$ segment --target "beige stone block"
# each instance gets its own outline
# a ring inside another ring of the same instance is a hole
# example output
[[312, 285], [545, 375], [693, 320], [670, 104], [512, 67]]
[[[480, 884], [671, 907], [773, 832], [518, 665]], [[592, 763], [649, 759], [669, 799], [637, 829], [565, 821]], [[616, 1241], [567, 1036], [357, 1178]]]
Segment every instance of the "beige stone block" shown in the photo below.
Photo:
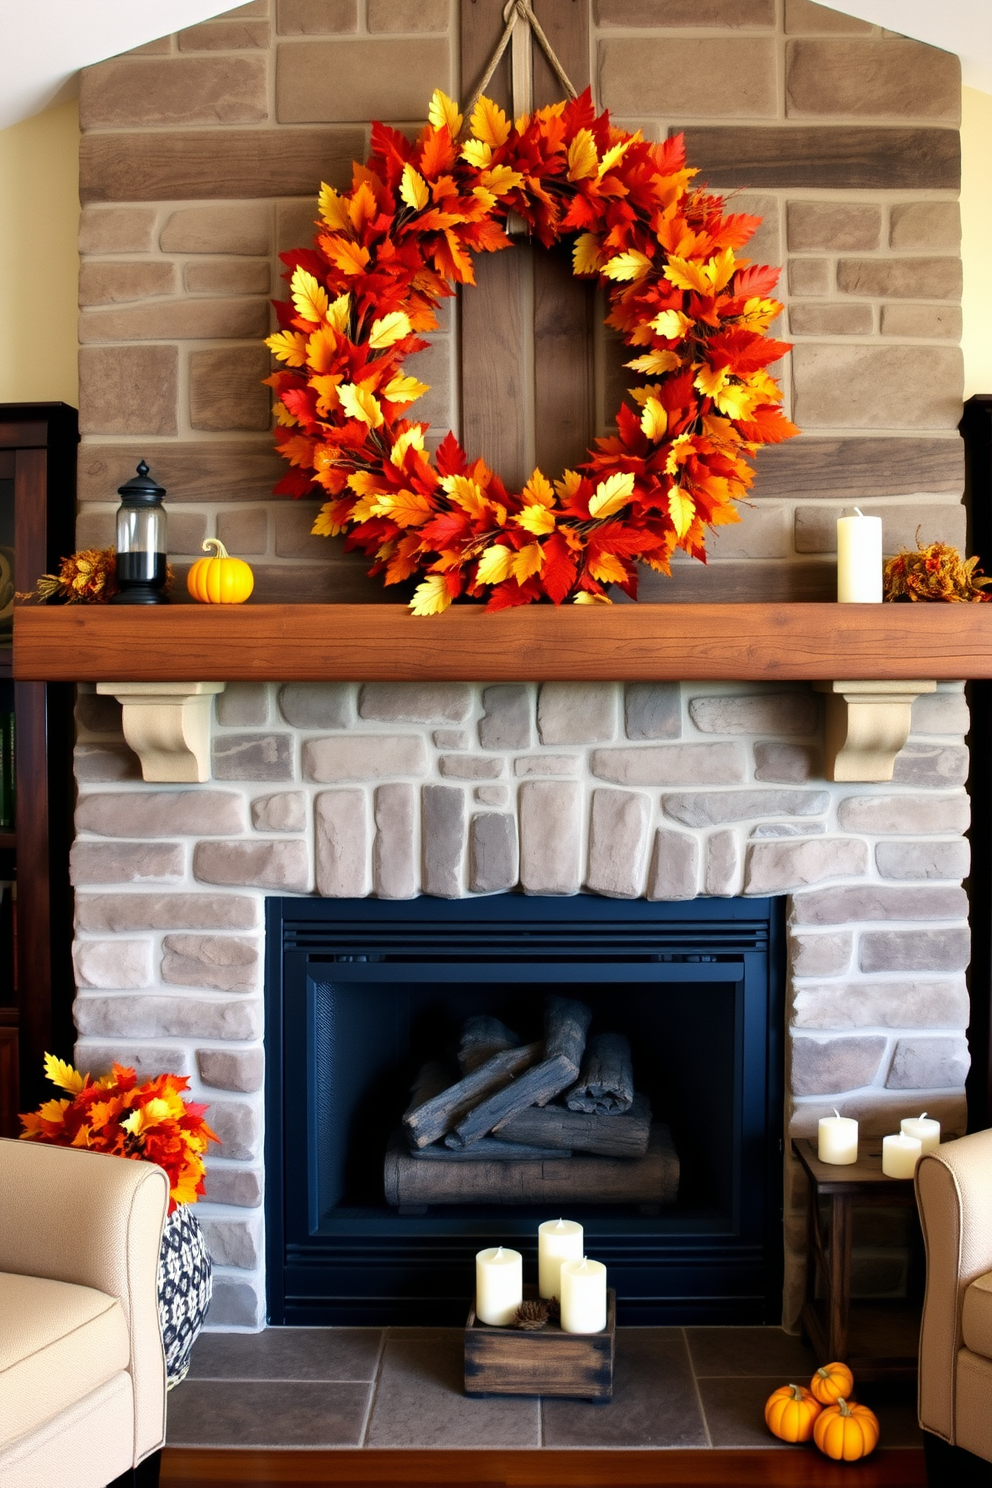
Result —
[[518, 858], [517, 827], [515, 815], [500, 813], [481, 813], [473, 816], [470, 828], [470, 863], [469, 886], [472, 893], [492, 893], [509, 891], [516, 886], [518, 879]]
[[789, 309], [789, 327], [791, 334], [819, 336], [850, 335], [866, 336], [871, 334], [873, 327], [873, 309], [865, 304], [792, 304]]
[[74, 771], [77, 782], [115, 782], [142, 779], [142, 774], [139, 759], [126, 745], [96, 744], [76, 744], [73, 755]]
[[185, 851], [181, 844], [165, 842], [129, 843], [90, 843], [76, 840], [70, 852], [70, 881], [76, 888], [104, 884], [119, 884], [177, 880], [183, 877], [185, 869]]
[[219, 1272], [214, 1277], [212, 1297], [206, 1316], [207, 1327], [257, 1329], [260, 1318], [264, 1320], [264, 1303], [257, 1284], [236, 1280]]
[[195, 876], [200, 882], [230, 886], [254, 887], [293, 893], [306, 893], [310, 886], [309, 856], [305, 843], [299, 840], [268, 842], [238, 841], [199, 842], [194, 849], [193, 866]]
[[108, 262], [89, 259], [81, 262], [79, 278], [79, 302], [82, 307], [142, 300], [150, 297], [174, 294], [177, 288], [175, 266], [168, 262]]
[[593, 892], [612, 898], [638, 898], [643, 891], [647, 858], [651, 805], [648, 796], [635, 792], [598, 788], [592, 792], [589, 834], [589, 855], [586, 885]]
[[525, 892], [535, 894], [570, 895], [578, 892], [582, 881], [581, 796], [579, 783], [559, 781], [528, 781], [521, 786], [519, 796], [519, 819], [521, 850], [520, 882]]
[[761, 222], [743, 249], [738, 252], [759, 264], [781, 265], [785, 255], [783, 239], [783, 203], [775, 196], [744, 191], [733, 195], [729, 210], [735, 213], [743, 213], [761, 218]]
[[925, 833], [942, 834], [961, 833], [967, 830], [970, 823], [970, 802], [962, 790], [950, 796], [932, 796], [919, 794], [869, 795], [844, 798], [838, 805], [838, 822], [843, 830], [884, 835], [902, 835], [913, 836]]
[[929, 258], [897, 258], [841, 259], [837, 266], [837, 285], [843, 293], [874, 298], [896, 298], [920, 300], [956, 300], [960, 296], [962, 284], [961, 262], [957, 257], [944, 256]]
[[908, 338], [959, 341], [962, 334], [962, 311], [959, 305], [893, 304], [883, 306], [881, 312], [881, 335], [886, 336], [896, 336]]
[[242, 831], [245, 825], [243, 799], [232, 791], [196, 790], [89, 793], [79, 798], [76, 813], [77, 832], [90, 832], [110, 837], [131, 838], [149, 838], [164, 834], [169, 836], [220, 834]]
[[592, 773], [599, 778], [619, 785], [638, 786], [669, 786], [737, 784], [745, 779], [744, 753], [739, 743], [688, 744], [674, 743], [665, 745], [594, 750], [590, 762]]
[[416, 830], [416, 800], [413, 786], [405, 783], [379, 786], [375, 791], [374, 802], [375, 833], [372, 864], [374, 891], [378, 897], [389, 899], [412, 899], [417, 892]]
[[114, 940], [77, 942], [72, 950], [77, 983], [80, 987], [104, 990], [144, 988], [152, 984], [152, 943], [147, 940]]
[[964, 1027], [968, 1021], [970, 1009], [966, 983], [963, 976], [954, 979], [869, 982], [865, 980], [817, 983], [798, 987], [793, 1001], [792, 1018], [794, 1026], [812, 1029], [837, 1030], [859, 1027], [923, 1028]]
[[212, 745], [212, 766], [214, 778], [220, 780], [259, 781], [284, 781], [293, 779], [295, 750], [293, 737], [289, 734], [255, 733], [231, 733], [213, 737]]
[[707, 550], [711, 559], [754, 558], [784, 558], [792, 555], [791, 535], [788, 509], [769, 504], [742, 509], [739, 523], [719, 527], [707, 535]]
[[264, 1076], [264, 1054], [262, 1049], [225, 1049], [201, 1048], [196, 1051], [197, 1065], [201, 1081], [208, 1086], [246, 1093], [254, 1093], [262, 1088]]
[[184, 271], [184, 286], [188, 293], [223, 295], [259, 294], [268, 295], [271, 290], [272, 271], [268, 260], [234, 259], [229, 260], [209, 258], [188, 263]]
[[344, 737], [309, 739], [303, 745], [304, 778], [321, 783], [330, 783], [384, 779], [397, 776], [422, 776], [427, 773], [428, 757], [425, 741], [417, 735], [368, 735], [350, 734]]
[[734, 118], [775, 118], [777, 103], [776, 52], [771, 39], [729, 37], [723, 38], [698, 37], [612, 38], [600, 41], [598, 63], [601, 104], [612, 112], [630, 117], [659, 115], [680, 120]]
[[666, 0], [662, 5], [656, 0], [596, 0], [595, 13], [596, 24], [601, 27], [644, 27], [654, 29], [712, 27], [723, 29], [745, 28], [769, 29], [775, 26], [775, 0], [740, 0], [729, 6], [722, 0]]
[[798, 345], [792, 353], [795, 421], [804, 429], [955, 429], [960, 418], [963, 376], [960, 350], [933, 346], [924, 357], [914, 347], [856, 345]]
[[853, 952], [853, 935], [849, 932], [822, 934], [810, 934], [790, 930], [788, 934], [789, 955], [793, 976], [827, 976], [843, 974], [849, 969]]
[[[790, 790], [723, 790], [710, 792], [666, 793], [662, 798], [662, 808], [666, 817], [690, 828], [703, 828], [730, 822], [763, 821], [770, 817], [808, 817], [824, 815], [830, 804], [830, 796], [826, 791]], [[807, 829], [806, 823], [794, 823], [804, 834]]]
[[550, 746], [602, 743], [610, 742], [616, 737], [618, 726], [619, 688], [611, 684], [574, 682], [546, 682], [539, 689], [537, 709], [538, 732], [542, 744]]
[[283, 501], [273, 512], [274, 539], [276, 556], [280, 558], [320, 558], [328, 553], [327, 539], [313, 534], [312, 529], [318, 508], [309, 501], [289, 502]]
[[389, 722], [427, 723], [461, 722], [472, 708], [473, 694], [469, 684], [455, 683], [367, 683], [360, 689], [358, 713], [362, 719]]
[[115, 933], [134, 931], [218, 929], [233, 930], [254, 928], [258, 921], [257, 901], [250, 896], [208, 893], [128, 893], [110, 894], [77, 894], [75, 898], [75, 918], [79, 929], [94, 932]]
[[907, 745], [896, 758], [892, 778], [897, 784], [911, 785], [921, 788], [941, 789], [965, 784], [968, 776], [969, 762], [968, 750], [963, 745], [926, 745], [917, 743]]
[[321, 35], [353, 32], [357, 30], [358, 0], [277, 0], [277, 29], [280, 35]]
[[320, 792], [314, 802], [316, 878], [318, 893], [326, 897], [363, 897], [369, 893], [371, 887], [368, 870], [368, 815], [365, 794], [360, 788]]
[[473, 799], [477, 804], [498, 808], [505, 808], [510, 802], [510, 788], [506, 785], [484, 785], [475, 787], [473, 794]]
[[833, 878], [863, 875], [868, 867], [868, 847], [863, 841], [836, 837], [795, 842], [781, 841], [764, 841], [753, 843], [748, 848], [744, 893], [759, 895], [792, 892], [805, 885]]
[[367, 23], [370, 33], [439, 33], [447, 31], [450, 23], [450, 9], [448, 0], [367, 0]]
[[214, 432], [264, 430], [269, 427], [271, 399], [269, 389], [264, 386], [263, 379], [269, 373], [269, 357], [265, 347], [242, 347], [221, 350], [197, 350], [190, 353], [190, 425], [195, 429]]
[[886, 1088], [903, 1090], [922, 1089], [961, 1089], [964, 1085], [971, 1063], [967, 1040], [963, 1038], [934, 1038], [924, 1037], [898, 1039], [886, 1083]]
[[966, 970], [970, 959], [970, 936], [967, 927], [956, 928], [917, 930], [878, 930], [863, 932], [860, 939], [859, 964], [862, 972], [928, 972], [945, 973]]
[[883, 878], [918, 881], [939, 879], [960, 880], [967, 876], [970, 868], [970, 846], [966, 838], [952, 841], [908, 841], [892, 840], [876, 844], [875, 857], [877, 868]]
[[252, 824], [256, 831], [277, 832], [301, 832], [305, 830], [307, 798], [303, 791], [283, 791], [253, 798], [251, 805]]
[[214, 1265], [252, 1270], [261, 1262], [261, 1232], [256, 1220], [239, 1220], [202, 1216], [200, 1221], [210, 1258]]
[[699, 839], [688, 833], [660, 829], [656, 832], [645, 897], [653, 901], [694, 899], [697, 893], [699, 852]]
[[863, 34], [870, 33], [873, 28], [870, 23], [809, 0], [785, 0], [785, 31], [790, 34], [811, 34], [830, 33]]
[[791, 258], [788, 264], [788, 285], [790, 294], [796, 296], [821, 296], [829, 294], [833, 288], [834, 274], [832, 261], [825, 258], [809, 258], [799, 259]]
[[942, 685], [938, 683], [937, 692], [920, 696], [914, 701], [912, 709], [912, 734], [941, 735], [966, 735], [970, 727], [970, 710], [961, 684]]
[[[386, 116], [389, 120], [417, 121], [424, 117], [429, 96], [424, 87], [424, 78], [431, 79], [434, 86], [446, 87], [449, 76], [449, 47], [446, 39], [392, 41], [381, 39], [281, 44], [277, 49], [276, 80], [276, 117], [281, 123], [340, 122], [363, 121]], [[389, 79], [384, 93], [383, 80]], [[333, 76], [334, 87], [327, 86]]]
[[233, 297], [229, 299], [170, 300], [133, 307], [82, 311], [79, 321], [79, 339], [84, 344], [105, 341], [139, 341], [169, 339], [262, 339], [267, 335], [269, 326], [269, 306], [262, 298]]
[[309, 244], [314, 240], [318, 215], [316, 197], [308, 195], [297, 200], [279, 202], [277, 206], [276, 223], [276, 248], [278, 252], [290, 251], [303, 245]]
[[818, 777], [820, 765], [819, 752], [815, 747], [769, 742], [762, 742], [754, 745], [755, 780], [786, 784], [802, 782]]
[[262, 555], [267, 551], [268, 533], [268, 513], [264, 507], [226, 510], [218, 514], [216, 525], [217, 535], [231, 554], [244, 557]]
[[795, 200], [787, 203], [788, 248], [794, 252], [814, 251], [818, 250], [840, 252], [863, 251], [879, 248], [881, 242], [882, 208], [877, 204], [861, 202]]
[[456, 755], [446, 754], [440, 756], [438, 762], [439, 772], [442, 777], [466, 780], [483, 780], [496, 779], [503, 775], [506, 766], [502, 759], [468, 754]]
[[163, 1073], [188, 1075], [192, 1072], [188, 1050], [177, 1044], [153, 1044], [137, 1043], [123, 1044], [116, 1040], [109, 1044], [89, 1039], [78, 1039], [74, 1046], [74, 1066], [82, 1072], [91, 1074], [94, 1078], [110, 1073], [114, 1062], [133, 1068], [140, 1082]]
[[179, 32], [177, 38], [180, 53], [252, 50], [263, 50], [269, 46], [269, 26], [267, 21], [259, 19], [243, 19], [235, 20], [219, 19], [215, 21], [207, 21]]
[[[832, 887], [794, 894], [790, 922], [797, 925], [824, 925], [866, 921], [949, 920], [966, 918], [968, 911], [967, 897], [961, 887], [944, 884], [924, 887], [897, 887], [892, 885], [868, 882], [856, 885]], [[862, 858], [862, 867], [851, 871], [864, 873], [867, 864]], [[866, 849], [866, 844], [858, 842], [856, 846]]]
[[174, 346], [83, 347], [79, 355], [80, 399], [79, 412], [81, 434], [132, 435], [174, 435], [177, 431], [178, 349]]
[[240, 1207], [260, 1207], [262, 1200], [262, 1175], [259, 1170], [243, 1166], [228, 1166], [222, 1162], [216, 1160], [207, 1163], [205, 1199], [210, 1202], [227, 1204]]
[[90, 735], [112, 735], [118, 739], [122, 738], [122, 706], [116, 698], [83, 690], [95, 684], [79, 684], [74, 712], [78, 738]]
[[[241, 439], [228, 441], [199, 440], [156, 442], [146, 439], [125, 444], [101, 444], [87, 440], [80, 449], [78, 463], [80, 501], [105, 501], [134, 470], [139, 460], [145, 458], [159, 481], [168, 490], [170, 503], [240, 503], [271, 498], [273, 487], [287, 467], [275, 452], [267, 436], [260, 440]], [[143, 355], [152, 348], [133, 348]], [[119, 354], [107, 351], [107, 357]]]
[[[881, 517], [883, 524], [883, 549], [886, 554], [893, 554], [905, 547], [915, 550], [917, 530], [923, 542], [941, 540], [963, 547], [965, 541], [966, 513], [960, 502], [933, 502], [923, 504], [875, 505], [871, 503], [858, 504], [863, 514]], [[795, 510], [795, 549], [802, 553], [836, 553], [838, 507], [834, 506], [800, 505]]]
[[813, 733], [819, 725], [819, 703], [814, 694], [804, 686], [788, 692], [767, 692], [749, 695], [718, 695], [694, 697], [689, 702], [690, 719], [700, 732], [708, 733], [796, 735], [801, 736]]
[[943, 251], [956, 252], [960, 249], [961, 233], [960, 209], [957, 202], [941, 201], [912, 201], [893, 205], [890, 212], [890, 244], [892, 248], [904, 250]]
[[299, 683], [283, 685], [278, 694], [280, 711], [287, 722], [295, 727], [308, 730], [348, 728], [354, 718], [354, 693], [351, 684], [331, 683]]
[[208, 254], [259, 255], [268, 253], [271, 239], [271, 210], [267, 204], [251, 202], [226, 205], [185, 207], [173, 212], [166, 221], [160, 236], [160, 246], [164, 252]]
[[741, 870], [740, 845], [736, 832], [729, 829], [710, 834], [706, 841], [705, 856], [704, 890], [707, 895], [727, 897], [740, 894]]
[[221, 1140], [221, 1151], [226, 1158], [245, 1161], [257, 1156], [261, 1132], [259, 1112], [254, 1104], [240, 1101], [212, 1101], [207, 1111], [206, 1119]]
[[242, 683], [228, 683], [224, 692], [215, 697], [215, 708], [217, 723], [223, 726], [265, 725], [269, 719], [269, 703], [268, 690], [264, 684]]
[[801, 1097], [843, 1092], [870, 1085], [878, 1073], [888, 1042], [884, 1036], [862, 1035], [823, 1040], [797, 1036], [793, 1041], [791, 1064], [791, 1086], [793, 1094]]
[[528, 778], [538, 776], [546, 776], [559, 777], [576, 775], [580, 769], [581, 761], [578, 755], [563, 755], [542, 754], [519, 757], [514, 761], [514, 775], [519, 778]]
[[85, 206], [81, 212], [78, 239], [78, 247], [81, 254], [150, 252], [154, 246], [157, 212], [155, 208], [142, 206], [114, 207]]
[[429, 785], [423, 787], [421, 792], [423, 893], [445, 898], [459, 898], [462, 893], [462, 869], [467, 836], [465, 791], [460, 787]]
[[831, 39], [789, 41], [786, 51], [786, 111], [789, 118], [813, 118], [918, 119], [956, 125], [960, 118], [960, 61], [956, 55], [909, 40]]
[[173, 934], [164, 937], [161, 967], [162, 980], [168, 984], [231, 992], [252, 992], [258, 989], [260, 964], [259, 945], [257, 941], [233, 936]]
[[261, 57], [228, 56], [207, 58], [191, 57], [133, 61], [118, 58], [83, 70], [80, 82], [80, 123], [83, 130], [106, 128], [134, 129], [143, 126], [259, 123], [268, 117], [266, 61]]

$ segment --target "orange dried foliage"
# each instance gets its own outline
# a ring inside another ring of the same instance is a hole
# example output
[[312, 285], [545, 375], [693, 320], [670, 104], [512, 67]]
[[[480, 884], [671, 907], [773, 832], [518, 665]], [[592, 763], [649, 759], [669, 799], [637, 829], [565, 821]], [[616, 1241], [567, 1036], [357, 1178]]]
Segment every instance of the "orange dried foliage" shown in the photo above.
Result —
[[921, 544], [917, 535], [917, 551], [903, 550], [885, 564], [883, 572], [883, 596], [887, 601], [908, 600], [915, 602], [988, 602], [992, 596], [984, 591], [984, 586], [992, 585], [992, 579], [984, 576], [978, 566], [978, 556], [964, 559], [955, 547], [938, 541], [928, 544]]

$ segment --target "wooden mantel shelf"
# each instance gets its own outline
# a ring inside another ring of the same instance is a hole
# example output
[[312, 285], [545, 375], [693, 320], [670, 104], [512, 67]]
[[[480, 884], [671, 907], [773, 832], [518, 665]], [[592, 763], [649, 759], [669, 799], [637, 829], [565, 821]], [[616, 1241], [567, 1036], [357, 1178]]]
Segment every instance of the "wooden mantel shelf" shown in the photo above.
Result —
[[13, 675], [16, 679], [113, 682], [395, 680], [535, 681], [550, 680], [863, 680], [992, 678], [992, 605], [854, 605], [798, 603], [527, 607], [488, 616], [480, 607], [458, 606], [437, 617], [417, 619], [401, 605], [285, 605], [134, 607], [20, 607], [15, 611]]

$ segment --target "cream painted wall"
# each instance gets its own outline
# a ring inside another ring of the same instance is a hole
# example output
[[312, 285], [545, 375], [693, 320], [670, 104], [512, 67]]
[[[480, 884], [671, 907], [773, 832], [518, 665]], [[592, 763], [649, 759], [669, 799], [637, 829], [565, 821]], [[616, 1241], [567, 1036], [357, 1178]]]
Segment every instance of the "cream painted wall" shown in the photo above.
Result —
[[992, 393], [992, 254], [992, 95], [967, 87], [962, 90], [962, 248], [964, 275], [962, 343], [965, 367], [965, 397], [980, 393]]
[[76, 324], [78, 264], [76, 245], [78, 225], [78, 105], [73, 99], [0, 132], [0, 402], [63, 401], [77, 407], [78, 393]]

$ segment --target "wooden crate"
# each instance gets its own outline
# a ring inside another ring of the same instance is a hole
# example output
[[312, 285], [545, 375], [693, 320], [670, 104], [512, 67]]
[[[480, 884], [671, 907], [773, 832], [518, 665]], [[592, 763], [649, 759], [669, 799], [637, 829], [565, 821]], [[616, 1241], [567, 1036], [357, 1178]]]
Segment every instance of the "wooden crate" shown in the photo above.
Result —
[[[479, 1323], [473, 1306], [466, 1323], [464, 1377], [467, 1395], [512, 1394], [586, 1398], [600, 1403], [612, 1400], [616, 1321], [616, 1293], [608, 1288], [606, 1328], [599, 1334], [571, 1334], [550, 1323], [540, 1330], [530, 1332]], [[536, 1297], [536, 1288], [525, 1288], [525, 1295]]]

